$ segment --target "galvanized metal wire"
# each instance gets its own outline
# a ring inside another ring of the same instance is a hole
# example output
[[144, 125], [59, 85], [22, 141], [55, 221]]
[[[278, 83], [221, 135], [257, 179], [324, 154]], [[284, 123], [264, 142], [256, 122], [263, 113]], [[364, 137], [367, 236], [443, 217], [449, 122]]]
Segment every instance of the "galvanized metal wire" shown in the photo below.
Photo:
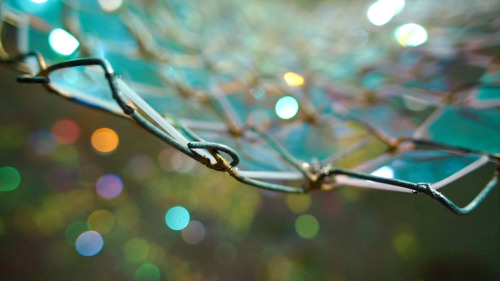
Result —
[[[157, 112], [120, 77], [106, 59], [85, 57], [94, 55], [96, 47], [84, 32], [78, 21], [78, 13], [82, 12], [76, 1], [65, 1], [62, 25], [80, 41], [82, 58], [47, 64], [47, 59], [37, 50], [17, 55], [10, 54], [0, 42], [0, 57], [2, 62], [22, 72], [17, 82], [40, 84], [51, 92], [77, 102], [82, 100], [64, 92], [53, 81], [50, 75], [59, 70], [87, 66], [100, 67], [98, 74], [106, 79], [112, 98], [119, 107], [122, 115], [130, 118], [143, 128], [180, 152], [214, 170], [226, 173], [241, 183], [268, 190], [290, 193], [306, 193], [315, 189], [329, 191], [338, 186], [381, 187], [406, 190], [430, 196], [457, 214], [465, 214], [477, 207], [497, 184], [499, 156], [493, 152], [458, 146], [451, 143], [444, 143], [425, 138], [425, 132], [430, 124], [439, 118], [445, 106], [456, 102], [459, 91], [471, 86], [498, 87], [498, 85], [474, 81], [461, 83], [449, 92], [430, 95], [430, 99], [435, 99], [436, 107], [431, 115], [417, 130], [416, 134], [392, 136], [375, 125], [352, 114], [350, 109], [340, 106], [334, 107], [334, 113], [325, 113], [332, 108], [321, 109], [313, 104], [308, 86], [304, 91], [287, 90], [300, 102], [301, 115], [294, 121], [316, 126], [330, 126], [325, 116], [334, 115], [361, 128], [368, 136], [385, 145], [384, 154], [391, 155], [423, 146], [452, 152], [461, 155], [472, 154], [478, 157], [477, 164], [465, 166], [449, 182], [483, 168], [487, 162], [492, 177], [471, 202], [461, 208], [436, 189], [442, 186], [429, 182], [412, 182], [366, 173], [359, 167], [353, 170], [335, 166], [339, 159], [348, 154], [353, 154], [367, 143], [361, 142], [323, 162], [300, 160], [275, 139], [271, 132], [241, 118], [227, 96], [230, 90], [224, 89], [215, 76], [230, 70], [239, 73], [236, 80], [225, 88], [236, 87], [248, 91], [259, 86], [265, 78], [254, 66], [244, 69], [238, 68], [238, 64], [230, 64], [223, 72], [215, 56], [210, 55], [213, 42], [204, 47], [207, 38], [183, 35], [192, 33], [177, 22], [178, 29], [170, 29], [163, 34], [153, 34], [148, 27], [158, 14], [147, 18], [144, 13], [157, 13], [163, 16], [168, 15], [166, 21], [179, 22], [171, 8], [162, 1], [147, 7], [158, 11], [141, 11], [137, 6], [131, 5], [117, 12], [122, 22], [136, 42], [138, 53], [128, 55], [137, 56], [139, 60], [167, 66], [176, 61], [195, 64], [208, 73], [207, 89], [192, 87], [180, 77], [161, 76], [180, 99], [201, 101], [219, 115], [224, 125], [220, 129], [228, 138], [249, 140], [258, 139], [271, 148], [277, 156], [290, 166], [293, 172], [261, 171], [259, 175], [239, 169], [242, 153], [237, 148], [201, 138], [193, 128], [197, 126], [196, 120], [187, 123], [168, 112]], [[165, 51], [158, 42], [158, 36], [171, 40], [191, 54], [181, 55]], [[498, 63], [498, 58], [493, 55], [481, 55], [493, 61], [479, 64], [486, 69]], [[380, 70], [389, 72], [394, 83], [404, 84], [404, 80], [391, 70], [380, 68]], [[35, 58], [39, 71], [33, 74], [27, 62], [31, 58]], [[322, 75], [306, 68], [306, 81], [314, 81], [313, 77]], [[424, 56], [433, 57], [431, 50], [422, 49]], [[373, 99], [384, 101], [384, 97], [376, 93]], [[285, 184], [291, 181], [299, 181], [297, 186]], [[262, 57], [256, 57], [256, 64], [263, 63]], [[324, 79], [318, 79], [319, 83], [332, 84]], [[4, 12], [0, 30], [7, 18]], [[278, 88], [274, 90], [283, 95], [285, 90]], [[353, 97], [352, 102], [361, 103], [359, 99]], [[466, 58], [476, 55], [472, 50]], [[104, 110], [112, 112], [110, 108], [103, 106]], [[461, 52], [469, 51], [457, 47]], [[345, 96], [346, 101], [352, 97]], [[308, 59], [306, 54], [302, 59]], [[420, 89], [422, 93], [428, 90]], [[364, 98], [370, 98], [368, 93]]]

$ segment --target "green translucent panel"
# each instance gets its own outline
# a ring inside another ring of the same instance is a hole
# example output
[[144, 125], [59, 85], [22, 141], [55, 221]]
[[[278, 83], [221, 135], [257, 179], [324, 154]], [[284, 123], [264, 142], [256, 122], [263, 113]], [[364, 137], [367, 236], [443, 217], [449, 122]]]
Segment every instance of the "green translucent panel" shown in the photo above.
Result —
[[[347, 118], [353, 118], [364, 122], [387, 134], [392, 137], [407, 136], [412, 134], [432, 113], [436, 108], [436, 106], [424, 100], [419, 97], [418, 99], [408, 95], [400, 94], [396, 89], [395, 92], [385, 96], [376, 96], [371, 98], [367, 97], [362, 98], [359, 96], [343, 97], [346, 98], [337, 102], [350, 110], [342, 115]], [[372, 100], [364, 100], [362, 99], [374, 99]]]
[[145, 60], [133, 59], [129, 57], [119, 53], [108, 52], [104, 52], [101, 56], [110, 62], [114, 69], [116, 74], [122, 76], [126, 81], [130, 80], [136, 83], [141, 83], [145, 85], [156, 87], [165, 87], [165, 83], [160, 73], [162, 69], [156, 64], [150, 61]]
[[96, 36], [105, 42], [108, 41], [115, 41], [125, 46], [137, 46], [137, 42], [129, 32], [119, 14], [110, 14], [102, 11], [97, 4], [97, 1], [81, 1], [83, 4], [77, 13], [81, 28], [82, 33], [85, 33], [89, 35]]
[[349, 125], [347, 122], [332, 118], [320, 124], [301, 123], [303, 122], [292, 123], [277, 127], [269, 133], [286, 149], [297, 158], [304, 161], [308, 161], [316, 160], [321, 161], [340, 153], [365, 139], [366, 133]]
[[63, 19], [62, 15], [63, 7], [63, 1], [47, 1], [43, 3], [35, 3], [30, 0], [6, 0], [6, 5], [24, 12], [31, 14], [35, 18], [37, 18], [49, 24], [49, 25], [59, 27], [63, 25]]
[[73, 67], [61, 69], [51, 72], [49, 76], [54, 87], [59, 91], [63, 91], [63, 95], [67, 96], [91, 107], [104, 108], [116, 112], [123, 112], [112, 97], [112, 95], [108, 81], [104, 78], [103, 70], [97, 66], [79, 66], [77, 67]]
[[221, 119], [215, 111], [199, 102], [186, 100], [176, 96], [172, 96], [172, 93], [163, 95], [154, 95], [142, 96], [143, 92], [137, 87], [137, 92], [143, 97], [145, 101], [161, 114], [166, 114], [180, 120], [185, 119], [201, 121], [221, 121]]
[[432, 140], [457, 146], [470, 148], [476, 150], [492, 153], [500, 153], [500, 110], [495, 108], [491, 109], [481, 109], [459, 108], [446, 106], [441, 114], [429, 127], [425, 135]]
[[452, 175], [480, 158], [480, 155], [467, 154], [463, 155], [441, 150], [415, 150], [413, 151], [406, 151], [396, 156], [389, 159], [382, 158], [381, 162], [377, 163], [376, 168], [371, 168], [371, 173], [379, 176], [414, 182], [421, 182], [434, 183], [442, 180]]
[[260, 171], [294, 171], [293, 169], [280, 155], [271, 145], [254, 133], [251, 141], [244, 138], [234, 139], [224, 133], [204, 131], [195, 132], [206, 141], [214, 142], [218, 142], [229, 146], [235, 149], [238, 153], [240, 157], [240, 163], [237, 167], [241, 170]]
[[61, 55], [52, 49], [49, 43], [49, 34], [35, 29], [30, 28], [28, 31], [28, 50], [36, 50], [43, 54], [46, 60], [50, 63], [57, 62], [61, 62], [66, 60], [78, 58], [79, 54], [78, 48], [75, 52], [68, 56]]
[[479, 101], [500, 100], [500, 87], [482, 87], [478, 89], [476, 96], [476, 97]]

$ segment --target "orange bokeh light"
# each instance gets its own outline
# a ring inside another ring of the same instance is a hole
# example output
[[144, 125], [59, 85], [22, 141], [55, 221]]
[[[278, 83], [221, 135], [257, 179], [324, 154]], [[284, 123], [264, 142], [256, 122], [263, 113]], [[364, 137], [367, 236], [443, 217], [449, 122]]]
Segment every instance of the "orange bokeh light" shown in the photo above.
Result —
[[115, 150], [119, 143], [119, 139], [118, 135], [114, 130], [107, 128], [100, 128], [93, 132], [91, 139], [91, 143], [94, 149], [100, 152], [105, 153], [109, 153]]

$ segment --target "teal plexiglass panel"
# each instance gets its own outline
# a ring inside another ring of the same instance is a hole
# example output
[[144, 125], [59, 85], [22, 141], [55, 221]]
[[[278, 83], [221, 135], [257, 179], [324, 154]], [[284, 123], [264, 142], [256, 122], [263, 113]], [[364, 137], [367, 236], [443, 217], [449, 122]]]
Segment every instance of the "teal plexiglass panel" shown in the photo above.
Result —
[[487, 109], [455, 108], [457, 107], [446, 106], [442, 113], [429, 127], [425, 136], [435, 141], [492, 153], [500, 153], [500, 109], [497, 108]]
[[195, 131], [198, 135], [207, 141], [222, 143], [231, 147], [238, 151], [240, 158], [240, 163], [237, 168], [244, 171], [281, 171], [285, 172], [296, 171], [267, 143], [261, 138], [257, 137], [250, 141], [244, 138], [234, 139], [230, 137], [225, 133], [205, 131]]
[[378, 165], [377, 167], [372, 167], [369, 172], [374, 175], [408, 181], [418, 183], [416, 182], [436, 183], [452, 175], [477, 160], [481, 156], [470, 154], [454, 154], [450, 152], [441, 150], [416, 150], [412, 151], [406, 151]]
[[96, 66], [81, 66], [75, 67], [61, 69], [51, 72], [49, 76], [53, 87], [66, 93], [72, 98], [88, 106], [93, 107], [104, 108], [116, 112], [121, 112], [121, 110], [114, 99], [112, 97], [108, 82], [105, 78], [101, 69]]

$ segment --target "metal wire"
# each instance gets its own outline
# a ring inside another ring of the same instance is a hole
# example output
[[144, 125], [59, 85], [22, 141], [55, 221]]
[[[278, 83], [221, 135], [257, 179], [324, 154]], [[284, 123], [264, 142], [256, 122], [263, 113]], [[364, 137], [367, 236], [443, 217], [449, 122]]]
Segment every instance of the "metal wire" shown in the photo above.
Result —
[[[436, 200], [452, 211], [458, 214], [466, 214], [478, 206], [497, 183], [498, 170], [488, 183], [470, 203], [462, 208], [432, 187], [432, 183], [414, 183], [335, 167], [330, 164], [323, 166], [299, 160], [268, 133], [252, 125], [243, 123], [222, 89], [220, 84], [214, 77], [219, 71], [214, 60], [208, 56], [193, 56], [200, 61], [202, 69], [210, 70], [208, 89], [195, 89], [181, 79], [163, 78], [180, 96], [209, 101], [208, 105], [218, 112], [225, 123], [226, 132], [233, 138], [250, 139], [256, 136], [267, 144], [302, 177], [302, 184], [297, 187], [260, 180], [246, 176], [237, 169], [240, 159], [238, 151], [224, 144], [204, 140], [173, 116], [161, 120], [149, 113], [154, 109], [145, 109], [142, 99], [117, 77], [113, 68], [107, 60], [99, 58], [85, 58], [60, 62], [47, 66], [44, 57], [37, 52], [31, 52], [17, 56], [12, 56], [7, 53], [0, 42], [0, 55], [2, 62], [16, 68], [26, 74], [18, 77], [18, 82], [41, 84], [49, 91], [74, 101], [78, 101], [70, 96], [64, 95], [52, 82], [50, 74], [57, 70], [82, 66], [96, 66], [100, 67], [111, 91], [112, 97], [124, 114], [132, 119], [140, 126], [184, 154], [212, 169], [226, 173], [242, 183], [264, 189], [289, 193], [305, 193], [315, 189], [331, 190], [323, 186], [327, 181], [329, 185], [341, 184], [341, 179], [336, 176], [344, 176], [403, 188], [427, 195]], [[409, 136], [392, 137], [374, 125], [338, 110], [335, 114], [362, 127], [368, 134], [385, 144], [387, 154], [402, 151], [418, 145], [424, 145], [437, 149], [443, 149], [465, 154], [470, 153], [485, 157], [498, 166], [498, 156], [488, 153], [436, 142], [426, 139]], [[161, 50], [154, 36], [142, 21], [141, 17], [125, 9], [123, 16], [123, 22], [136, 41], [141, 59], [146, 61], [151, 60], [161, 64], [167, 64], [177, 59]], [[313, 125], [328, 125], [310, 100], [310, 93], [297, 91], [294, 95], [301, 101], [302, 122]], [[64, 22], [66, 29], [76, 36], [82, 44], [82, 53], [92, 54], [92, 45], [86, 44], [80, 27], [69, 20], [77, 9], [71, 0], [65, 4]], [[249, 70], [250, 76], [242, 86], [246, 91], [259, 86], [261, 78], [257, 75], [255, 70]], [[24, 61], [30, 57], [35, 57], [40, 70], [36, 75], [32, 75]], [[195, 53], [203, 54], [204, 50], [198, 44], [183, 42], [179, 39], [179, 44]], [[447, 97], [455, 96], [455, 91], [451, 91]], [[170, 34], [170, 36], [180, 39], [180, 35]], [[453, 98], [446, 98], [446, 103], [451, 103]], [[229, 160], [223, 155], [231, 156]], [[138, 108], [146, 112], [141, 113]]]

